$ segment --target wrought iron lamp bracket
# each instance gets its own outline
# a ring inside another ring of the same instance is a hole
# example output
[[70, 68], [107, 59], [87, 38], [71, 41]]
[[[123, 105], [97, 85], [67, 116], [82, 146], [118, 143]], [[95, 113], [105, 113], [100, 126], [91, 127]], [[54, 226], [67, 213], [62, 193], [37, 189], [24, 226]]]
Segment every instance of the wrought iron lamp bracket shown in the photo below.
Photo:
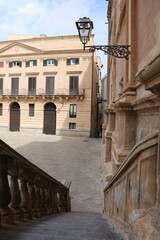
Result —
[[130, 49], [129, 51], [130, 45], [103, 45], [89, 46], [85, 46], [84, 44], [84, 51], [87, 48], [89, 48], [89, 51], [94, 52], [96, 50], [100, 50], [104, 52], [105, 54], [115, 56], [113, 57], [121, 58], [125, 58], [127, 61], [129, 58], [129, 54], [131, 53]]

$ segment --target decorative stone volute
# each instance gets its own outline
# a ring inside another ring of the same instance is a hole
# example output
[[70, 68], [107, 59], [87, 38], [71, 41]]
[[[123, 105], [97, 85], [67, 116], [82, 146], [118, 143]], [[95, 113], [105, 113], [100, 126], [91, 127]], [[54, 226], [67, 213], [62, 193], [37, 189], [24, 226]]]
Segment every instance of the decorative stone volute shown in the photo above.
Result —
[[136, 77], [138, 81], [145, 85], [145, 89], [150, 91], [158, 96], [160, 96], [160, 67], [159, 69], [160, 63], [160, 54], [159, 54], [151, 61], [146, 66], [145, 65], [143, 69], [136, 74]]

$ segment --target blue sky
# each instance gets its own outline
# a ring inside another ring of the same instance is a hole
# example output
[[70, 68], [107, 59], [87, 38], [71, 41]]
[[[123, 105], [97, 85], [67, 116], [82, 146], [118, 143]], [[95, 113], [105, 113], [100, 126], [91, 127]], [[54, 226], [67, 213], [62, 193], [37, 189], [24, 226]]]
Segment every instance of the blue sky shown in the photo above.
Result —
[[[104, 23], [107, 22], [106, 14], [107, 6], [107, 1], [103, 0], [39, 0], [0, 0], [0, 14], [1, 18], [0, 25], [0, 41], [4, 41], [7, 40], [7, 34], [25, 34], [36, 35], [45, 34], [48, 36], [54, 36], [73, 35], [78, 34], [76, 28], [75, 23], [79, 18], [84, 16], [88, 17], [92, 20], [94, 24], [95, 44], [100, 45], [107, 44], [107, 25]], [[103, 66], [102, 75], [106, 73], [106, 56], [101, 51], [97, 51], [97, 55], [101, 56]]]

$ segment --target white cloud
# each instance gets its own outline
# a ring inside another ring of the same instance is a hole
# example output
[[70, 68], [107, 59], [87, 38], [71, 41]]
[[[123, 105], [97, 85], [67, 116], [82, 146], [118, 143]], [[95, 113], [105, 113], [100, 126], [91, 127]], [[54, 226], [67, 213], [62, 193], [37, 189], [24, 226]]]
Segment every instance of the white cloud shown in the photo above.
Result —
[[104, 0], [45, 0], [0, 0], [0, 13], [1, 17], [0, 26], [1, 33], [0, 36], [0, 40], [7, 40], [7, 36], [9, 33], [16, 34], [25, 34], [38, 35], [43, 33], [49, 36], [56, 36], [78, 34], [75, 26], [75, 22], [81, 17], [90, 17], [90, 19], [94, 21], [94, 26], [95, 40], [96, 44], [105, 44], [107, 40], [107, 28], [105, 24], [106, 20], [106, 1]]

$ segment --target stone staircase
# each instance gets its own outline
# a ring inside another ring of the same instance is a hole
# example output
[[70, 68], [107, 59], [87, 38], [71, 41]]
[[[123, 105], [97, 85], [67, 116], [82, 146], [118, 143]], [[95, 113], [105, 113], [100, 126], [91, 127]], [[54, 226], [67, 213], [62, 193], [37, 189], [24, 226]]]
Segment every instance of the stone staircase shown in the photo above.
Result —
[[102, 214], [98, 213], [76, 212], [71, 212], [67, 213], [63, 213], [57, 214], [50, 216], [46, 216], [39, 219], [21, 223], [17, 225], [12, 225], [4, 227], [0, 230], [0, 240], [121, 240], [125, 239], [122, 236], [107, 219], [104, 218]]

